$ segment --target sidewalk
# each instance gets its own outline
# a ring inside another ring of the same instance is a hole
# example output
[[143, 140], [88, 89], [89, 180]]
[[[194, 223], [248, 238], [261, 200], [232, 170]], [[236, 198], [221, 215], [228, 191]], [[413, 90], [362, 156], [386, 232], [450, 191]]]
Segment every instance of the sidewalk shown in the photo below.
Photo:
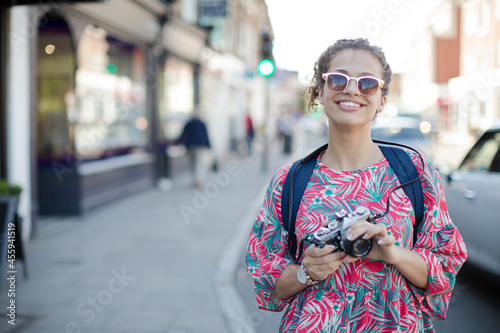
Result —
[[[229, 260], [225, 251], [235, 232], [246, 233], [245, 226], [241, 227], [242, 213], [256, 217], [258, 197], [278, 167], [291, 161], [292, 157], [281, 155], [280, 145], [271, 150], [268, 172], [261, 172], [261, 156], [250, 158], [239, 156], [221, 164], [219, 172], [212, 175], [202, 191], [191, 189], [188, 178], [182, 177], [174, 180], [172, 189], [166, 193], [154, 188], [106, 205], [82, 217], [59, 219], [45, 219], [39, 222], [39, 235], [25, 246], [30, 276], [26, 281], [21, 274], [17, 275], [15, 297], [7, 297], [6, 287], [0, 296], [3, 313], [0, 323], [0, 332], [48, 333], [73, 332], [110, 333], [120, 332], [149, 333], [197, 332], [212, 333], [230, 332], [229, 327], [234, 327], [228, 314], [225, 285], [233, 285], [220, 271], [232, 267], [223, 260]], [[5, 316], [6, 306], [14, 298], [16, 307], [16, 326], [8, 325], [9, 317]], [[240, 259], [241, 249], [234, 254]]]

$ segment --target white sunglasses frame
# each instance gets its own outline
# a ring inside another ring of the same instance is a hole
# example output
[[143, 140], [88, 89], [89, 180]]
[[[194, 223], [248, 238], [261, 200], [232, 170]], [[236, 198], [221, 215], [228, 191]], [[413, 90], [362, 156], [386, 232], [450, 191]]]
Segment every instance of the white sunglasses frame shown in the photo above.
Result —
[[[381, 90], [385, 84], [385, 81], [371, 76], [369, 76], [351, 77], [345, 74], [336, 72], [331, 72], [327, 73], [323, 73], [322, 76], [325, 81], [327, 84], [328, 89], [333, 92], [343, 93], [348, 87], [351, 80], [355, 80], [356, 82], [356, 87], [358, 91], [361, 95], [368, 96], [374, 96], [372, 95], [368, 95], [361, 93], [360, 89], [359, 88], [359, 81], [362, 79], [367, 78], [375, 80], [378, 82], [378, 86]], [[347, 79], [347, 83], [345, 88], [341, 91], [331, 90], [328, 86], [328, 76], [333, 75], [331, 74], [339, 75], [344, 77]]]

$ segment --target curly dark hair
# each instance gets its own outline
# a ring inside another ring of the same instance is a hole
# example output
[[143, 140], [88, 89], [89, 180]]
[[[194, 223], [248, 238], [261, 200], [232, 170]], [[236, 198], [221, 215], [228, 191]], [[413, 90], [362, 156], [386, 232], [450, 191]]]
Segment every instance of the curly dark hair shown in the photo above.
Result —
[[320, 56], [314, 66], [314, 75], [311, 81], [311, 85], [307, 88], [308, 100], [308, 109], [311, 113], [317, 111], [318, 105], [319, 89], [324, 86], [325, 81], [322, 77], [323, 73], [327, 72], [330, 61], [341, 51], [348, 49], [361, 50], [365, 50], [371, 53], [380, 61], [383, 72], [383, 79], [385, 83], [382, 89], [382, 96], [386, 96], [389, 91], [389, 85], [391, 81], [392, 71], [381, 48], [374, 45], [370, 45], [368, 39], [358, 38], [356, 39], [342, 39], [338, 40], [332, 45], [327, 48]]

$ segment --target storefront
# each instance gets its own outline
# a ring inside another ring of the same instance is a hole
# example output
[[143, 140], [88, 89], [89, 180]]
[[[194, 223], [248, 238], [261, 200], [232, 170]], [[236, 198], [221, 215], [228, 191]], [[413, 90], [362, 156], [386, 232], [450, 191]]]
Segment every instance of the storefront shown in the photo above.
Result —
[[[10, 73], [21, 73], [22, 83], [18, 83], [12, 75], [2, 75], [2, 90], [8, 85], [12, 87], [1, 102], [1, 125], [9, 129], [0, 140], [0, 170], [3, 176], [19, 173], [15, 165], [25, 165], [27, 170], [19, 177], [29, 195], [23, 215], [79, 215], [112, 200], [153, 186], [157, 177], [163, 176], [158, 161], [164, 152], [160, 146], [176, 135], [179, 125], [175, 118], [186, 118], [196, 102], [201, 51], [206, 45], [208, 34], [206, 30], [169, 15], [168, 4], [161, 1], [140, 2], [114, 1], [110, 3], [79, 3], [62, 6], [39, 5], [7, 7], [2, 10], [2, 36], [9, 36], [8, 48], [2, 50], [2, 69], [9, 60]], [[25, 116], [28, 123], [12, 126], [6, 119], [14, 119], [18, 123]], [[17, 43], [13, 38], [26, 30], [26, 24], [29, 32]], [[3, 16], [19, 15], [15, 19], [3, 20]], [[15, 145], [14, 141], [26, 141], [27, 145]]]
[[38, 151], [37, 157], [38, 169], [38, 193], [40, 214], [80, 214], [98, 205], [109, 201], [121, 195], [134, 192], [152, 186], [153, 158], [148, 151], [148, 140], [147, 131], [149, 124], [146, 111], [146, 67], [145, 46], [138, 43], [132, 43], [114, 36], [107, 29], [88, 23], [77, 33], [78, 39], [73, 41], [70, 27], [62, 14], [50, 12], [41, 17], [38, 34], [37, 57], [38, 99], [37, 105]]

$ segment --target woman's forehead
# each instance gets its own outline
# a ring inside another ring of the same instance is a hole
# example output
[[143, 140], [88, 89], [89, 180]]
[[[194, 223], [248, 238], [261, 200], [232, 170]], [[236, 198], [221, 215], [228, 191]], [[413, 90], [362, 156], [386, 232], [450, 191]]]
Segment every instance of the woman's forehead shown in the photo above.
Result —
[[347, 49], [337, 53], [331, 60], [328, 67], [327, 72], [341, 72], [353, 76], [362, 76], [367, 75], [371, 76], [382, 77], [382, 66], [378, 58], [367, 50]]

